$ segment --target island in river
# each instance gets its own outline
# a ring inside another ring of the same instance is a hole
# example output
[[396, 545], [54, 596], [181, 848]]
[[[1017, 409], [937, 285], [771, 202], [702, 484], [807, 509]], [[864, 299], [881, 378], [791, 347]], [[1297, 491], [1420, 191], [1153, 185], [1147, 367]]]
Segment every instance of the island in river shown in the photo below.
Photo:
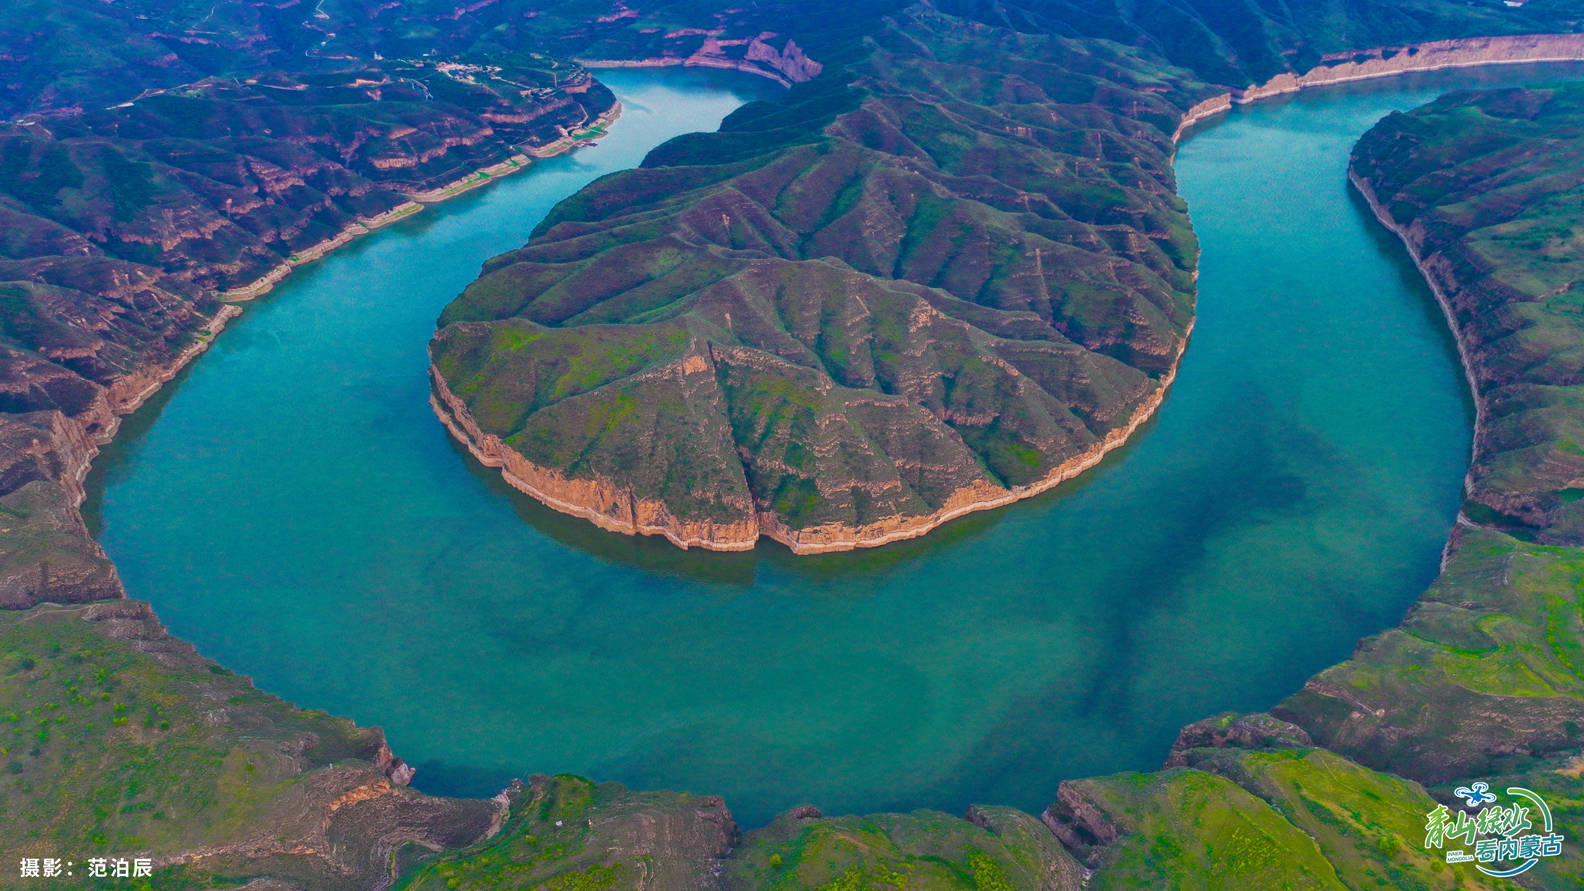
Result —
[[[152, 314], [130, 327], [124, 311], [13, 313], [7, 340], [16, 399], [46, 393], [59, 404], [10, 412], [6, 419], [44, 432], [9, 451], [7, 533], [23, 525], [40, 535], [7, 552], [23, 581], [4, 620], [5, 801], [27, 803], [25, 838], [6, 837], [7, 857], [72, 851], [153, 854], [161, 887], [214, 887], [258, 877], [260, 887], [376, 887], [395, 882], [500, 888], [502, 875], [518, 883], [620, 887], [805, 886], [908, 881], [942, 887], [1075, 887], [1075, 854], [1096, 870], [1089, 887], [1358, 886], [1377, 882], [1438, 888], [1466, 880], [1420, 852], [1418, 816], [1435, 804], [1415, 778], [1449, 801], [1447, 775], [1482, 768], [1577, 801], [1577, 771], [1558, 758], [1580, 745], [1571, 682], [1572, 555], [1543, 525], [1559, 515], [1572, 484], [1534, 487], [1513, 502], [1482, 494], [1478, 501], [1501, 514], [1469, 517], [1500, 528], [1466, 533], [1444, 579], [1403, 632], [1391, 632], [1283, 706], [1280, 719], [1226, 716], [1186, 730], [1170, 771], [1065, 784], [1041, 827], [1027, 815], [976, 807], [963, 819], [937, 814], [830, 819], [804, 808], [741, 840], [718, 799], [626, 791], [565, 778], [536, 778], [491, 802], [433, 799], [402, 787], [411, 774], [368, 732], [280, 703], [171, 640], [139, 603], [122, 601], [112, 572], [90, 560], [69, 487], [100, 433], [65, 423], [98, 392], [55, 369], [92, 366], [73, 338], [108, 330], [131, 346], [173, 346], [176, 354], [213, 332], [202, 312], [155, 326], [174, 305], [163, 290], [133, 290], [123, 303]], [[1171, 204], [1149, 180], [1192, 100], [1224, 91], [1204, 85], [1161, 105], [1148, 96], [1167, 82], [1138, 76], [1181, 66], [1203, 82], [1235, 87], [1321, 66], [1329, 52], [1484, 34], [1575, 27], [1541, 1], [1512, 9], [1430, 1], [1405, 18], [1394, 4], [1361, 4], [1345, 28], [1260, 7], [1250, 21], [1226, 22], [1213, 3], [1191, 3], [1171, 27], [1142, 28], [1121, 10], [1089, 15], [1060, 4], [999, 4], [992, 24], [965, 22], [934, 44], [932, 64], [965, 33], [1022, 49], [1033, 33], [1100, 34], [1136, 45], [1125, 51], [1085, 40], [1032, 66], [1084, 114], [1059, 130], [1072, 164], [1093, 162], [1123, 196], [1090, 209], [1135, 212], [1129, 190], [1149, 192], [1145, 210]], [[121, 81], [120, 86], [164, 88], [226, 55], [197, 47], [269, 45], [269, 41], [217, 42], [208, 24], [174, 53], [146, 52], [165, 36], [126, 40], [111, 64], [39, 93], [102, 98], [106, 70], [183, 76]], [[683, 41], [687, 60], [717, 35], [685, 32], [672, 4], [634, 4], [566, 39], [647, 59]], [[301, 58], [304, 46], [356, 52], [359, 28], [319, 26], [356, 4], [326, 2], [323, 21], [301, 4], [234, 4], [257, 20], [259, 34], [290, 35], [275, 58]], [[1019, 77], [988, 77], [958, 105], [965, 150], [1002, 154], [974, 120], [985, 108], [1019, 101]], [[807, 146], [808, 120], [836, 120], [855, 85], [835, 78], [796, 97], [830, 100], [778, 129], [778, 154]], [[1062, 229], [1097, 229], [1095, 255], [1125, 270], [1159, 233], [1061, 217]], [[866, 62], [846, 38], [797, 35], [828, 72], [863, 72]], [[42, 163], [6, 181], [49, 209], [74, 187], [42, 176], [61, 167]], [[70, 256], [72, 228], [41, 227], [52, 239], [14, 244], [20, 276], [41, 256]], [[1175, 353], [1169, 341], [1150, 358], [1082, 347], [1157, 382]], [[848, 189], [818, 191], [809, 213], [819, 216], [866, 196], [867, 174]], [[1553, 887], [1577, 886], [1579, 859], [1572, 851], [1530, 876]], [[101, 371], [112, 382], [159, 364], [131, 348]], [[859, 14], [859, 25], [905, 58], [910, 36]], [[88, 203], [114, 220], [116, 203], [149, 196], [110, 189]], [[456, 16], [456, 33], [500, 33], [477, 10]], [[1527, 472], [1522, 450], [1495, 442], [1482, 461], [1515, 450], [1509, 481]], [[673, 167], [699, 146], [682, 143], [659, 153], [655, 167]], [[975, 323], [964, 330], [970, 358], [991, 365]], [[930, 189], [948, 202], [975, 186], [954, 180]], [[48, 294], [78, 309], [101, 291]], [[1401, 777], [1376, 772], [1311, 745], [1316, 741]], [[746, 63], [753, 39], [734, 32], [724, 35]], [[64, 565], [88, 565], [88, 583], [53, 573]], [[1073, 186], [1106, 193], [1107, 182], [1078, 176]], [[1243, 839], [1248, 856], [1227, 856], [1226, 838]], [[314, 22], [309, 40], [281, 24]], [[1561, 810], [1568, 834], [1577, 835], [1577, 813]], [[190, 807], [173, 820], [160, 799]], [[392, 14], [363, 10], [383, 30]], [[827, 21], [853, 21], [851, 3]], [[86, 607], [53, 605], [67, 599], [102, 601]], [[737, 159], [744, 168], [772, 160], [749, 155]], [[945, 4], [972, 19], [975, 4]], [[798, 19], [776, 8], [777, 28]], [[1029, 464], [1010, 448], [1006, 467]], [[433, 858], [477, 838], [477, 847]], [[876, 174], [913, 175], [877, 164]], [[1541, 679], [1515, 690], [1512, 677]]]

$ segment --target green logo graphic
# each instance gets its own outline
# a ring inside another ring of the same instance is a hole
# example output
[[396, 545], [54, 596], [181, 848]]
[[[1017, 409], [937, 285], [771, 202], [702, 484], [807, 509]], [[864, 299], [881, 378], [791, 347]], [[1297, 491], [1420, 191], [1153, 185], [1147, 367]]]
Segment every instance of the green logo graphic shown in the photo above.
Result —
[[[1509, 786], [1505, 793], [1513, 799], [1510, 804], [1498, 803], [1499, 795], [1489, 791], [1488, 783], [1478, 782], [1454, 790], [1468, 805], [1455, 811], [1442, 804], [1426, 815], [1425, 849], [1446, 849], [1446, 863], [1474, 862], [1481, 872], [1494, 877], [1514, 877], [1533, 867], [1542, 858], [1560, 855], [1564, 836], [1554, 832], [1552, 816], [1544, 800], [1530, 789]], [[1535, 821], [1530, 818], [1531, 813], [1536, 814], [1541, 824], [1541, 832], [1532, 832]], [[1516, 864], [1496, 870], [1497, 863]]]

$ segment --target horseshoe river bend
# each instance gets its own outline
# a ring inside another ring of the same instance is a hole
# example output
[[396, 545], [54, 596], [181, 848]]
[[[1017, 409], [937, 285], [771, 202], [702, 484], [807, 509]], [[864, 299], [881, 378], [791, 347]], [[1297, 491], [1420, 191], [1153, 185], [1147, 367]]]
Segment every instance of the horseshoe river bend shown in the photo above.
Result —
[[1417, 106], [1450, 89], [1580, 76], [1579, 68], [1503, 68], [1427, 74], [1318, 90], [1242, 108], [1200, 127], [1182, 143], [1175, 169], [1203, 247], [1197, 326], [1175, 384], [1157, 418], [1098, 468], [1042, 497], [955, 521], [926, 537], [873, 550], [797, 558], [776, 544], [737, 554], [680, 551], [661, 541], [620, 537], [539, 507], [456, 447], [429, 408], [426, 347], [437, 315], [491, 256], [519, 246], [554, 203], [678, 133], [704, 129], [773, 86], [736, 73], [637, 69], [601, 73], [626, 109], [604, 140], [389, 227], [300, 270], [248, 308], [204, 356], [127, 423], [90, 478], [90, 520], [133, 596], [151, 601], [171, 631], [275, 695], [386, 729], [392, 748], [419, 769], [413, 785], [432, 793], [488, 795], [527, 772], [573, 772], [633, 786], [722, 794], [744, 827], [803, 802], [837, 813], [1006, 803], [1039, 812], [1062, 778], [1158, 767], [1181, 725], [1225, 709], [1262, 710], [1350, 651], [1359, 637], [1392, 625], [1435, 575], [1467, 465], [1473, 413], [1449, 333], [1416, 270], [1345, 184], [1352, 143], [1386, 112]]

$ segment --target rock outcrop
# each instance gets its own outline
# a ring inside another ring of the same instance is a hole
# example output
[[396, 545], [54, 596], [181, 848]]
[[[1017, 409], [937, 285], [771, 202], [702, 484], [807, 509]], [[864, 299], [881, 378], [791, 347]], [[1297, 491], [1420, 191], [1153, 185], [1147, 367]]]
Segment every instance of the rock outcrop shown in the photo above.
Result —
[[[809, 57], [793, 39], [782, 38], [780, 48], [774, 46], [778, 35], [765, 34], [733, 39], [722, 39], [717, 32], [704, 34], [695, 48], [674, 48], [671, 54], [637, 59], [606, 59], [580, 58], [579, 62], [590, 68], [634, 68], [684, 66], [733, 70], [765, 77], [786, 86], [811, 80], [822, 72], [823, 66]], [[678, 37], [689, 37], [693, 34], [677, 34]]]

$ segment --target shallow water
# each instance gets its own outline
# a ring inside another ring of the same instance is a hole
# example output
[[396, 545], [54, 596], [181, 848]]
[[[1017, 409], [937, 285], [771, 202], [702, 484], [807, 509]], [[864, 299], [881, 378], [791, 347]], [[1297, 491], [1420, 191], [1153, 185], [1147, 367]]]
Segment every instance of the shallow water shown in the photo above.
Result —
[[426, 347], [436, 315], [491, 255], [518, 246], [553, 203], [600, 174], [630, 166], [670, 134], [713, 127], [728, 110], [767, 89], [744, 75], [671, 71], [604, 72], [627, 109], [605, 141], [419, 215], [301, 270], [243, 314], [199, 363], [130, 422], [94, 472], [94, 520], [132, 595], [152, 602], [172, 631], [269, 692], [387, 729], [393, 749], [420, 768], [415, 786], [436, 793], [491, 794], [514, 774], [571, 771], [642, 787], [721, 793], [745, 826], [806, 801], [833, 813], [1004, 802], [1038, 811], [1063, 777], [1158, 767], [1180, 725], [1223, 709], [1263, 709], [1351, 650], [1358, 637], [1393, 624], [1434, 575], [1467, 463], [1471, 415], [1449, 337], [1419, 278], [1344, 186], [1349, 147], [1382, 114], [1418, 105], [1450, 87], [1554, 77], [1561, 69], [1507, 69], [1424, 76], [1314, 92], [1234, 112], [1188, 139], [1176, 167], [1204, 247], [1198, 328], [1160, 418], [1099, 469], [1045, 497], [955, 522], [922, 540], [851, 554], [796, 558], [772, 544], [747, 554], [692, 553], [597, 531], [522, 498], [456, 448], [427, 408]]

